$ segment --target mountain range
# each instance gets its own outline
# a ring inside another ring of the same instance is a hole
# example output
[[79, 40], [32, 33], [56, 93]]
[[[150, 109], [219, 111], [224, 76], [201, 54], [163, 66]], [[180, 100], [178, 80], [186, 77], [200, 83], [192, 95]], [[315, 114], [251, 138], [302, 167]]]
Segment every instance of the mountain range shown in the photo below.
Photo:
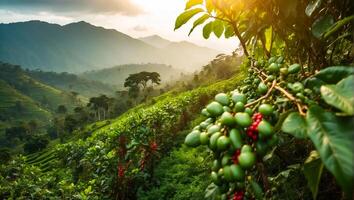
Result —
[[74, 72], [74, 73], [100, 69], [124, 64], [147, 63], [159, 63], [173, 66], [175, 68], [187, 71], [193, 71], [206, 64], [220, 52], [184, 41], [180, 42], [173, 42], [162, 38], [157, 35], [143, 38], [134, 38], [113, 29], [107, 29], [95, 26], [83, 21], [64, 25], [52, 24], [40, 21], [30, 21], [7, 24], [0, 24], [0, 61], [20, 65], [25, 68], [32, 69], [40, 69], [46, 71], [65, 72]]

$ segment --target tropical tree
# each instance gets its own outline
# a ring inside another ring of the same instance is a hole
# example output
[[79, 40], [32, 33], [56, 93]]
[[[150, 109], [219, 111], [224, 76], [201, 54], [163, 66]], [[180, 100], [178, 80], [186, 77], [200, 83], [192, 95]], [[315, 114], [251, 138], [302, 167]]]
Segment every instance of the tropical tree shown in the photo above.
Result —
[[105, 95], [102, 95], [98, 97], [94, 97], [90, 98], [89, 102], [87, 106], [94, 110], [95, 115], [97, 120], [106, 119], [108, 110], [110, 107], [112, 101], [113, 100]]
[[147, 72], [143, 71], [135, 74], [130, 74], [126, 80], [125, 79], [124, 87], [135, 88], [135, 89], [140, 87], [141, 85], [144, 91], [145, 88], [150, 80], [152, 85], [155, 84], [159, 85], [161, 81], [160, 76], [157, 72]]
[[66, 114], [67, 113], [67, 109], [65, 105], [59, 105], [57, 108], [57, 113], [60, 114]]

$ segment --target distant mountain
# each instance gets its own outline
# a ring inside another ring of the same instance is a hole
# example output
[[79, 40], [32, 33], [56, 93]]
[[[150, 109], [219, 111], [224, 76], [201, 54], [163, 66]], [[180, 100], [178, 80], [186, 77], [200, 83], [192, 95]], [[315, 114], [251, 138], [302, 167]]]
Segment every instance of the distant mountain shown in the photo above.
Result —
[[167, 46], [172, 43], [172, 42], [161, 37], [157, 35], [152, 35], [150, 36], [138, 38], [140, 40], [152, 46], [159, 48], [163, 48]]
[[162, 83], [164, 83], [178, 79], [183, 71], [176, 69], [171, 66], [166, 65], [162, 64], [156, 64], [150, 63], [148, 64], [134, 64], [122, 65], [104, 69], [100, 70], [90, 71], [80, 74], [80, 77], [87, 79], [98, 81], [108, 84], [115, 85], [120, 89], [124, 89], [124, 82], [127, 77], [131, 74], [136, 73], [143, 71], [154, 72], [158, 72], [160, 75]]
[[[0, 24], [0, 60], [11, 63], [20, 65], [26, 68], [35, 69], [39, 68], [45, 71], [68, 72], [80, 72], [101, 69], [105, 66], [112, 66], [133, 63], [160, 63], [174, 66], [175, 68], [191, 70], [199, 69], [202, 65], [206, 64], [218, 54], [218, 51], [190, 44], [189, 45], [172, 43], [167, 44], [167, 40], [155, 37], [145, 38], [145, 42], [131, 37], [115, 30], [94, 26], [85, 22], [72, 23], [64, 26], [38, 21], [23, 22], [6, 24]], [[160, 48], [155, 47], [166, 45], [168, 46]]]
[[113, 95], [117, 88], [115, 87], [98, 81], [90, 80], [77, 76], [79, 75], [72, 74], [65, 72], [60, 73], [54, 72], [47, 72], [39, 70], [26, 70], [27, 74], [32, 77], [44, 83], [62, 90], [75, 92], [87, 97], [99, 96], [101, 94], [105, 94], [111, 96]]
[[52, 114], [59, 105], [64, 105], [69, 109], [80, 103], [79, 97], [77, 97], [68, 92], [63, 91], [43, 83], [31, 77], [22, 69], [18, 66], [8, 64], [0, 62], [0, 121], [6, 121], [10, 123], [14, 122], [30, 120], [31, 119], [37, 119], [44, 123], [48, 123]]

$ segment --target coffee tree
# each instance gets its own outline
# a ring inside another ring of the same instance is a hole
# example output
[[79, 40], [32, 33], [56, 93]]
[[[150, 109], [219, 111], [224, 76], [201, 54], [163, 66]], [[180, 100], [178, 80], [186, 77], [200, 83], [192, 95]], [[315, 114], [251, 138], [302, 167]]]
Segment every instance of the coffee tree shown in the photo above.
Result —
[[276, 148], [279, 135], [286, 133], [297, 139], [307, 140], [313, 144], [307, 149], [311, 152], [302, 166], [314, 199], [316, 198], [319, 184], [324, 167], [333, 175], [337, 184], [343, 189], [343, 199], [351, 199], [354, 175], [353, 170], [353, 132], [354, 99], [353, 88], [354, 82], [353, 51], [353, 4], [348, 1], [299, 1], [253, 0], [249, 1], [237, 0], [188, 0], [184, 11], [176, 20], [175, 29], [179, 28], [197, 14], [201, 16], [194, 21], [190, 33], [198, 26], [204, 24], [203, 35], [207, 40], [212, 32], [217, 38], [224, 34], [226, 38], [236, 36], [239, 40], [247, 59], [244, 61], [249, 68], [249, 73], [242, 86], [228, 93], [217, 94], [214, 100], [201, 111], [207, 119], [188, 134], [185, 140], [186, 145], [192, 147], [206, 144], [216, 159], [211, 164], [211, 184], [206, 191], [206, 199], [277, 199], [275, 192], [270, 188], [269, 179], [264, 169], [263, 159], [269, 157]]

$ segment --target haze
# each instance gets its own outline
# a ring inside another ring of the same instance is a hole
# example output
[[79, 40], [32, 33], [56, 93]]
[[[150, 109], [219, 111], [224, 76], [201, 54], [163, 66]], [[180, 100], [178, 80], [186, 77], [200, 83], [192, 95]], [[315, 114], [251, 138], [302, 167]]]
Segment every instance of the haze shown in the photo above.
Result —
[[187, 34], [191, 25], [190, 24], [176, 31], [173, 31], [174, 22], [179, 13], [184, 10], [185, 0], [111, 0], [107, 1], [97, 0], [32, 0], [28, 1], [16, 0], [0, 0], [0, 23], [6, 23], [33, 20], [40, 20], [53, 23], [57, 23], [62, 25], [79, 21], [86, 21], [94, 25], [101, 26], [107, 28], [112, 28], [129, 35], [133, 37], [142, 37], [156, 34], [173, 41], [178, 41], [185, 40], [203, 46], [216, 49], [225, 52], [232, 52], [239, 43], [235, 38], [228, 39], [216, 39], [214, 35], [208, 40], [204, 40], [201, 36], [201, 27], [195, 30], [189, 38]]

